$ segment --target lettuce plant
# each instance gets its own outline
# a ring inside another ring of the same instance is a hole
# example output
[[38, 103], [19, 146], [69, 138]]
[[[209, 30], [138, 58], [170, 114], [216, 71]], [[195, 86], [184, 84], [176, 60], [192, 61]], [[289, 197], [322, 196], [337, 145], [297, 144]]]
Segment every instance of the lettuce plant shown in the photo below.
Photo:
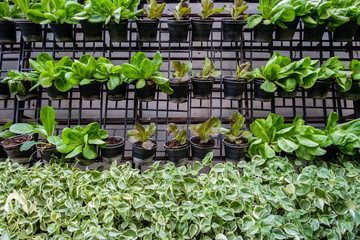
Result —
[[221, 128], [220, 131], [221, 133], [225, 134], [226, 140], [231, 143], [236, 144], [238, 145], [243, 144], [248, 142], [247, 138], [248, 138], [252, 136], [251, 132], [250, 132], [246, 130], [241, 130], [245, 122], [245, 118], [238, 112], [234, 112], [231, 117], [230, 120], [230, 129]]
[[147, 0], [148, 7], [146, 8], [148, 9], [143, 8], [143, 10], [146, 14], [148, 19], [160, 19], [163, 12], [165, 8], [166, 4], [164, 1], [159, 7], [156, 0]]
[[211, 15], [223, 12], [224, 10], [224, 8], [215, 9], [213, 0], [201, 0], [200, 8], [201, 10], [200, 16], [202, 20], [208, 19]]
[[329, 17], [327, 13], [327, 9], [329, 9], [331, 5], [331, 1], [321, 0], [307, 0], [305, 6], [306, 10], [306, 14], [302, 15], [302, 19], [306, 28], [314, 28], [319, 25], [321, 25], [325, 23]]
[[245, 79], [249, 81], [253, 80], [254, 76], [251, 71], [251, 64], [248, 62], [240, 63], [239, 61], [236, 66], [236, 71], [235, 78], [239, 80], [240, 79]]
[[196, 125], [190, 125], [189, 128], [192, 133], [199, 137], [200, 137], [200, 143], [208, 143], [212, 136], [213, 137], [218, 136], [220, 133], [221, 122], [218, 118], [212, 117], [207, 121]]
[[186, 144], [187, 140], [187, 133], [186, 128], [185, 130], [183, 126], [180, 130], [179, 130], [178, 126], [174, 123], [169, 123], [167, 126], [166, 130], [169, 135], [173, 135], [175, 137], [171, 140], [175, 140], [181, 145], [182, 145]]
[[16, 135], [16, 134], [8, 130], [11, 126], [12, 125], [12, 121], [8, 121], [5, 125], [0, 128], [0, 141], [6, 140], [7, 139]]
[[192, 70], [192, 63], [188, 61], [183, 63], [181, 63], [178, 61], [173, 61], [172, 67], [176, 71], [172, 74], [173, 78], [179, 82], [188, 81], [189, 79], [189, 74]]
[[191, 13], [191, 6], [190, 8], [186, 1], [182, 0], [181, 0], [177, 6], [172, 10], [170, 12], [174, 17], [175, 19], [179, 21], [180, 20], [185, 20], [183, 19]]
[[203, 65], [202, 72], [200, 73], [193, 73], [197, 75], [195, 76], [202, 79], [208, 79], [213, 77], [217, 77], [221, 75], [221, 71], [215, 71], [215, 63], [211, 61], [208, 57], [205, 57], [205, 60], [202, 65]]
[[11, 70], [8, 74], [8, 76], [3, 79], [1, 83], [7, 83], [11, 94], [19, 94], [23, 96], [27, 95], [28, 94], [28, 90], [31, 90], [25, 87], [25, 82], [26, 82], [30, 83], [30, 87], [37, 86], [38, 86], [39, 74], [35, 72], [22, 72], [15, 70]]
[[140, 52], [136, 53], [131, 59], [130, 64], [124, 63], [122, 66], [122, 73], [126, 79], [125, 82], [130, 83], [136, 81], [136, 88], [139, 89], [145, 87], [147, 81], [150, 81], [158, 85], [161, 91], [169, 95], [173, 93], [173, 91], [169, 85], [169, 79], [164, 76], [163, 74], [158, 71], [162, 64], [162, 59], [161, 55], [159, 51], [157, 51], [152, 60], [146, 58], [144, 53]]
[[352, 72], [351, 76], [353, 79], [354, 80], [360, 80], [360, 61], [356, 59], [353, 59], [350, 63], [349, 68]]
[[114, 66], [109, 59], [103, 57], [99, 57], [97, 61], [97, 70], [98, 72], [93, 76], [96, 78], [101, 80], [106, 79], [108, 79], [107, 84], [107, 89], [112, 90], [119, 86], [123, 83], [123, 78], [121, 72], [121, 67], [120, 65], [116, 65]]
[[106, 130], [100, 129], [100, 126], [98, 122], [94, 122], [83, 128], [80, 126], [76, 126], [72, 129], [67, 127], [63, 129], [62, 134], [62, 138], [57, 142], [56, 146], [57, 150], [61, 153], [68, 154], [64, 157], [68, 159], [75, 157], [79, 154], [82, 154], [84, 158], [91, 160], [95, 159], [98, 156], [97, 147], [104, 148], [107, 146], [107, 142], [102, 141], [108, 137]]
[[234, 4], [233, 5], [227, 4], [225, 5], [224, 9], [228, 12], [230, 13], [231, 17], [233, 20], [237, 20], [242, 17], [242, 18], [246, 18], [248, 17], [248, 13], [247, 15], [242, 15], [244, 11], [246, 11], [248, 8], [248, 4], [246, 1], [240, 0], [234, 0]]
[[142, 147], [147, 150], [152, 150], [156, 143], [153, 142], [150, 138], [156, 135], [156, 127], [155, 123], [150, 123], [148, 127], [143, 127], [140, 123], [136, 123], [133, 129], [129, 130], [127, 134], [127, 137], [130, 142], [134, 144], [141, 144]]
[[348, 0], [350, 1], [344, 0], [336, 0], [332, 1], [330, 7], [326, 9], [327, 10], [321, 14], [324, 15], [328, 17], [327, 19], [329, 22], [328, 26], [327, 26], [330, 31], [333, 31], [338, 27], [350, 21], [358, 21], [359, 24], [360, 22], [360, 12], [359, 10], [360, 4], [358, 0]]
[[[18, 16], [21, 18], [23, 17], [35, 23], [39, 23], [45, 20], [47, 20], [46, 19], [45, 15], [41, 12], [42, 7], [41, 3], [36, 0], [12, 0], [13, 3], [20, 9], [23, 16]], [[46, 2], [45, 0], [44, 3]]]
[[12, 6], [14, 7], [10, 8], [9, 1], [7, 0], [3, 0], [5, 1], [0, 2], [0, 21], [5, 21], [14, 20], [14, 18], [19, 18], [21, 13], [21, 11], [16, 4]]

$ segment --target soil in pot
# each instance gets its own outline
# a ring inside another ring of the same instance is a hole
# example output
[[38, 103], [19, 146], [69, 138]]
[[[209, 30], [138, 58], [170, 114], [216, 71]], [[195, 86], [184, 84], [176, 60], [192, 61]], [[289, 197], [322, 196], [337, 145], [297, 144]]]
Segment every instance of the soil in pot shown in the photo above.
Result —
[[0, 100], [10, 99], [8, 98], [10, 98], [10, 94], [9, 87], [7, 83], [0, 83]]
[[254, 41], [259, 42], [269, 43], [272, 42], [273, 38], [273, 34], [275, 27], [273, 24], [266, 25], [262, 23], [261, 23], [254, 27]]
[[134, 143], [132, 146], [133, 160], [136, 164], [141, 165], [148, 165], [152, 163], [154, 159], [156, 152], [157, 145], [156, 147], [156, 141], [153, 141], [155, 144], [151, 150], [144, 149], [142, 146], [142, 143]]
[[102, 157], [103, 161], [109, 163], [111, 163], [115, 161], [118, 163], [119, 163], [123, 160], [125, 142], [124, 138], [115, 136], [116, 137], [108, 137], [107, 139], [103, 140], [108, 144], [107, 147], [101, 149]]
[[5, 139], [0, 137], [0, 160], [1, 162], [6, 160], [7, 156], [7, 153], [5, 151], [3, 146], [2, 145], [2, 144]]
[[113, 42], [122, 42], [127, 41], [128, 31], [128, 20], [126, 19], [120, 19], [122, 20], [118, 23], [115, 22], [111, 22], [107, 25], [109, 33], [110, 39]]
[[116, 101], [125, 100], [126, 98], [126, 94], [127, 84], [123, 83], [122, 84], [116, 87], [115, 89], [111, 90], [107, 89], [107, 97], [109, 100]]
[[202, 100], [210, 99], [212, 95], [212, 91], [214, 82], [215, 82], [215, 78], [212, 77], [207, 79], [202, 79], [197, 77], [193, 77], [192, 79], [193, 91], [193, 97], [197, 99], [204, 99]]
[[103, 31], [102, 33], [103, 23], [91, 23], [87, 21], [80, 21], [81, 24], [84, 36], [84, 40], [87, 42], [88, 41], [102, 41]]
[[188, 161], [189, 157], [190, 141], [189, 143], [188, 139], [184, 145], [180, 145], [180, 144], [177, 140], [173, 139], [173, 140], [166, 142], [164, 146], [166, 155], [169, 161], [174, 163], [177, 167], [185, 165]]
[[282, 87], [278, 87], [278, 95], [279, 97], [288, 98], [295, 98], [297, 94], [298, 90], [297, 86], [293, 91], [289, 92], [285, 91]]
[[145, 86], [143, 88], [139, 89], [135, 89], [137, 100], [141, 102], [147, 102], [154, 101], [155, 97], [156, 88], [156, 84], [155, 83], [151, 81], [147, 81]]
[[356, 22], [348, 22], [336, 28], [333, 35], [333, 41], [342, 42], [351, 42], [358, 28], [358, 26]]
[[236, 42], [241, 40], [242, 36], [243, 29], [246, 23], [244, 19], [234, 20], [233, 20], [230, 18], [226, 18], [222, 19], [222, 40], [225, 41], [229, 41]]
[[84, 100], [90, 101], [93, 100], [99, 100], [101, 97], [101, 83], [97, 82], [92, 82], [92, 83], [84, 85], [79, 85], [80, 93], [80, 95], [83, 101]]
[[37, 99], [38, 95], [38, 90], [37, 88], [33, 90], [30, 92], [28, 91], [32, 88], [33, 84], [31, 81], [24, 81], [23, 83], [27, 93], [26, 95], [22, 95], [19, 93], [16, 94], [16, 99], [17, 97], [18, 101], [24, 101], [28, 100]]
[[332, 81], [331, 79], [326, 79], [324, 80], [318, 79], [313, 86], [314, 87], [309, 88], [308, 91], [307, 95], [309, 98], [320, 99], [326, 99], [328, 95]]
[[244, 144], [238, 145], [239, 144], [234, 144], [225, 139], [223, 141], [225, 148], [225, 158], [227, 162], [232, 162], [230, 163], [236, 164], [241, 161], [244, 160], [246, 160], [246, 156], [249, 144], [247, 139], [244, 138], [243, 140]]
[[139, 35], [139, 40], [142, 42], [154, 42], [157, 40], [157, 36], [158, 30], [159, 20], [157, 19], [140, 19], [136, 21], [136, 22]]
[[360, 85], [359, 87], [360, 82], [358, 81], [353, 80], [352, 85], [352, 87], [346, 92], [339, 92], [339, 97], [346, 100], [352, 100], [357, 101], [355, 100], [360, 100]]
[[325, 23], [320, 25], [319, 25], [314, 28], [304, 28], [304, 41], [321, 41], [325, 32], [327, 24]]
[[31, 140], [32, 140], [32, 136], [26, 135], [19, 135], [12, 137], [5, 140], [2, 144], [7, 155], [11, 160], [12, 162], [23, 163], [28, 163], [32, 161], [33, 159], [33, 154], [35, 150], [34, 147], [26, 151], [20, 151], [20, 148], [22, 144]]
[[19, 28], [21, 32], [22, 38], [23, 38], [25, 42], [40, 42], [43, 40], [42, 33], [42, 25], [38, 24], [36, 24], [28, 20], [24, 19], [16, 19], [15, 21]]
[[190, 139], [191, 145], [192, 160], [197, 161], [201, 161], [206, 155], [208, 153], [213, 151], [213, 148], [215, 144], [215, 140], [214, 139], [210, 139], [207, 143], [200, 143], [200, 139], [201, 140], [199, 136], [195, 136]]
[[65, 23], [63, 24], [57, 23], [53, 23], [51, 24], [50, 25], [51, 29], [54, 35], [54, 39], [58, 42], [69, 42], [73, 41], [73, 26], [74, 25]]
[[15, 22], [9, 21], [0, 21], [0, 43], [5, 43], [3, 44], [10, 43], [16, 43], [16, 26]]
[[174, 92], [170, 96], [170, 101], [176, 103], [183, 103], [188, 101], [189, 89], [190, 82], [189, 80], [180, 82], [174, 79], [172, 80], [171, 80], [169, 84], [171, 88], [172, 88]]
[[187, 42], [189, 29], [190, 24], [190, 20], [189, 19], [183, 20], [179, 20], [171, 19], [167, 21], [168, 26], [169, 36], [169, 41], [178, 43]]
[[191, 19], [192, 31], [192, 41], [208, 41], [210, 37], [210, 35], [212, 28], [214, 19], [210, 18], [206, 19]]
[[224, 86], [224, 96], [226, 99], [233, 100], [240, 100], [242, 99], [242, 95], [245, 90], [247, 81], [246, 79], [236, 79], [232, 76], [226, 76], [223, 78]]
[[297, 17], [291, 22], [284, 22], [284, 23], [287, 27], [286, 29], [279, 27], [281, 26], [276, 25], [275, 38], [276, 40], [283, 41], [291, 41], [293, 38], [297, 28], [300, 18], [301, 17]]
[[58, 152], [55, 145], [50, 145], [50, 144], [48, 145], [38, 145], [37, 148], [40, 153], [41, 159], [45, 161], [45, 162], [49, 162], [51, 159], [53, 155], [60, 159], [62, 154]]
[[262, 83], [263, 85], [263, 81], [261, 80], [255, 79], [254, 82], [254, 99], [257, 100], [265, 102], [268, 102], [272, 101], [274, 97], [274, 93], [272, 92], [267, 92], [262, 89], [261, 88]]
[[47, 93], [50, 99], [53, 100], [60, 100], [67, 99], [68, 97], [68, 92], [62, 92], [56, 88], [54, 84], [53, 84], [48, 88], [47, 89]]

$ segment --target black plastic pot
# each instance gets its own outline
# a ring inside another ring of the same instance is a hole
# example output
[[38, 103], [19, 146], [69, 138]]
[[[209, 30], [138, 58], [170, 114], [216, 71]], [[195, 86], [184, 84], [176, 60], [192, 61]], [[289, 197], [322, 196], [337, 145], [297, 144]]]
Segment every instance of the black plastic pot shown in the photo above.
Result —
[[88, 41], [102, 41], [103, 31], [102, 33], [103, 27], [103, 23], [91, 23], [87, 21], [80, 21], [81, 24], [84, 36], [84, 40], [87, 42]]
[[285, 29], [281, 28], [280, 26], [276, 25], [275, 35], [275, 39], [281, 41], [291, 41], [293, 38], [300, 19], [301, 18], [297, 17], [291, 22], [284, 22], [284, 24], [288, 27]]
[[101, 97], [101, 83], [97, 82], [92, 82], [92, 83], [85, 85], [79, 85], [81, 99], [90, 101], [93, 100], [99, 100]]
[[10, 94], [9, 87], [7, 83], [1, 83], [0, 81], [0, 100], [10, 99], [8, 98], [10, 98]]
[[360, 28], [358, 25], [358, 28], [354, 36], [354, 40], [356, 41], [360, 41]]
[[30, 93], [29, 91], [32, 87], [33, 85], [31, 81], [24, 81], [24, 83], [23, 83], [27, 93], [26, 95], [22, 95], [18, 93], [16, 95], [16, 99], [17, 97], [18, 101], [24, 101], [28, 100], [37, 99], [38, 95], [38, 90], [37, 88], [33, 90]]
[[137, 27], [139, 35], [139, 40], [142, 42], [154, 42], [157, 40], [157, 36], [158, 30], [159, 20], [157, 19], [138, 19], [140, 20], [136, 20]]
[[214, 19], [210, 18], [202, 20], [203, 19], [191, 19], [192, 29], [192, 41], [208, 41], [209, 39], [213, 24]]
[[190, 138], [191, 146], [192, 160], [195, 161], [201, 161], [207, 154], [208, 153], [213, 151], [213, 148], [215, 144], [215, 142], [212, 138], [209, 142], [210, 142], [208, 146], [200, 145], [196, 144], [194, 140], [196, 139], [194, 138], [200, 138], [197, 136]]
[[135, 163], [139, 165], [148, 165], [152, 163], [154, 159], [156, 152], [156, 148], [157, 148], [156, 144], [151, 150], [144, 149], [141, 145], [133, 144], [132, 145], [133, 160], [134, 162]]
[[273, 38], [273, 34], [275, 26], [272, 24], [266, 25], [262, 23], [261, 23], [254, 27], [254, 41], [259, 42], [269, 43], [272, 42]]
[[25, 42], [39, 42], [43, 40], [42, 31], [42, 25], [38, 24], [36, 24], [28, 20], [22, 19], [16, 19], [15, 21], [21, 32], [22, 38], [23, 38]]
[[319, 25], [314, 28], [304, 28], [304, 38], [303, 36], [304, 41], [317, 41], [317, 42], [321, 41], [325, 32], [327, 24], [325, 23], [320, 25]]
[[68, 97], [68, 92], [62, 92], [57, 89], [53, 83], [48, 89], [47, 87], [47, 93], [50, 99], [53, 100], [60, 100], [67, 99]]
[[118, 23], [114, 22], [110, 22], [107, 26], [108, 26], [109, 36], [110, 34], [110, 40], [113, 42], [122, 42], [127, 41], [128, 31], [128, 20], [126, 19], [120, 19], [122, 20]]
[[31, 155], [35, 152], [35, 148], [33, 147], [26, 151], [20, 151], [20, 148], [22, 144], [33, 139], [32, 136], [28, 136], [28, 137], [27, 141], [11, 146], [8, 146], [6, 145], [8, 141], [11, 141], [11, 139], [21, 138], [28, 135], [18, 135], [13, 137], [12, 137], [5, 140], [2, 144], [4, 149], [7, 154], [7, 155], [11, 160], [12, 162], [23, 163], [28, 163], [32, 161], [33, 159], [33, 155]]
[[226, 99], [235, 100], [240, 100], [242, 99], [242, 95], [246, 87], [246, 85], [247, 81], [244, 79], [236, 79], [232, 76], [224, 76], [223, 80], [224, 86], [224, 96]]
[[318, 79], [313, 86], [313, 87], [308, 89], [308, 91], [307, 95], [309, 98], [320, 99], [326, 99], [328, 95], [328, 94], [332, 81], [331, 79], [326, 79], [324, 80]]
[[193, 77], [192, 79], [193, 91], [193, 97], [197, 99], [210, 99], [212, 95], [212, 91], [214, 82], [215, 82], [215, 78], [212, 77], [207, 79], [202, 79], [197, 77]]
[[126, 94], [127, 84], [123, 83], [122, 84], [116, 87], [115, 89], [111, 90], [107, 89], [107, 97], [109, 100], [116, 101], [125, 100], [126, 98]]
[[190, 24], [190, 20], [179, 20], [171, 19], [167, 21], [168, 26], [169, 36], [169, 41], [172, 42], [182, 43], [183, 42], [187, 42], [189, 29]]
[[143, 88], [139, 89], [135, 89], [137, 100], [141, 102], [149, 102], [154, 101], [155, 97], [156, 88], [156, 84], [152, 83], [154, 84], [146, 84]]
[[123, 160], [125, 142], [124, 138], [118, 136], [112, 137], [114, 138], [123, 140], [119, 143], [115, 144], [108, 144], [107, 147], [101, 149], [102, 157], [103, 161], [109, 163], [111, 163], [115, 161], [118, 163], [119, 163]]
[[14, 22], [10, 21], [0, 21], [0, 43], [16, 43], [16, 25]]
[[0, 162], [1, 162], [5, 161], [7, 157], [7, 153], [5, 151], [3, 146], [2, 145], [3, 141], [1, 141], [0, 144]]
[[225, 41], [230, 41], [235, 42], [240, 41], [242, 37], [243, 27], [244, 27], [246, 23], [244, 19], [237, 20], [227, 19], [229, 18], [224, 18], [222, 21], [222, 40]]
[[360, 100], [360, 85], [359, 87], [360, 82], [358, 81], [354, 81], [353, 79], [352, 86], [347, 92], [339, 92], [339, 97], [346, 100], [352, 100], [357, 101], [355, 100]]
[[278, 87], [278, 95], [279, 97], [288, 98], [295, 98], [297, 94], [298, 90], [297, 86], [293, 91], [289, 92], [286, 92], [282, 87]]
[[351, 42], [358, 28], [358, 26], [356, 22], [348, 22], [338, 27], [334, 30], [333, 39], [333, 41], [342, 42]]
[[247, 150], [249, 145], [250, 144], [242, 144], [240, 145], [228, 143], [225, 139], [223, 141], [225, 149], [225, 159], [228, 163], [229, 162], [236, 164], [241, 161], [246, 159]]
[[78, 164], [82, 166], [88, 166], [96, 162], [96, 159], [86, 159], [81, 152], [80, 154], [79, 154], [76, 156], [74, 157], [78, 160]]
[[60, 159], [62, 154], [57, 151], [56, 146], [52, 146], [51, 148], [47, 148], [43, 149], [40, 144], [39, 146], [38, 144], [37, 148], [40, 153], [41, 159], [47, 162], [49, 162], [51, 159], [53, 155], [59, 158]]
[[188, 101], [189, 91], [189, 87], [190, 83], [189, 79], [188, 81], [179, 82], [177, 80], [173, 81], [170, 81], [169, 86], [173, 89], [174, 93], [170, 95], [170, 101], [176, 103], [183, 103]]
[[258, 79], [255, 79], [254, 82], [254, 99], [257, 100], [265, 102], [269, 102], [273, 100], [274, 96], [274, 93], [272, 92], [267, 92], [262, 89], [261, 88], [262, 83], [263, 85], [263, 81]]
[[63, 24], [57, 23], [53, 23], [51, 24], [50, 25], [51, 29], [54, 35], [54, 39], [58, 42], [68, 42], [73, 41], [73, 26], [74, 25], [65, 23]]
[[176, 148], [172, 147], [168, 147], [167, 144], [168, 143], [167, 141], [164, 145], [165, 151], [167, 158], [170, 162], [173, 162], [176, 166], [177, 167], [185, 165], [188, 161], [189, 159], [189, 155], [190, 143], [188, 140], [185, 145]]

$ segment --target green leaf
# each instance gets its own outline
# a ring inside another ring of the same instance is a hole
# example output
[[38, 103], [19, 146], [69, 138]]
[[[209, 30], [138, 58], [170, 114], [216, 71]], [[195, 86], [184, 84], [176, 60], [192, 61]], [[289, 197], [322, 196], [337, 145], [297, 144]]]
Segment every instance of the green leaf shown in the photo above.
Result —
[[53, 134], [56, 128], [57, 124], [57, 123], [55, 120], [55, 111], [52, 107], [48, 106], [44, 106], [40, 111], [40, 118], [43, 125], [45, 129], [47, 136], [48, 137], [53, 136]]

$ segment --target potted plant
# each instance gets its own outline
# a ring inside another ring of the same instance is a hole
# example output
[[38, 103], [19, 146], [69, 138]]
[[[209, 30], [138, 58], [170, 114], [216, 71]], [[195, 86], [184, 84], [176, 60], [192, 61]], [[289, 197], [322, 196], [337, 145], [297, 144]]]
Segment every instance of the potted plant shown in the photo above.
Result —
[[34, 149], [30, 149], [26, 151], [22, 151], [20, 150], [21, 146], [27, 142], [31, 141], [33, 139], [32, 136], [26, 135], [17, 135], [4, 140], [2, 143], [4, 150], [7, 154], [8, 158], [10, 158], [12, 162], [20, 163], [21, 164], [25, 164], [29, 163], [34, 159], [33, 156]]
[[151, 164], [154, 158], [156, 153], [157, 143], [156, 141], [151, 139], [151, 137], [155, 136], [156, 132], [156, 127], [155, 123], [151, 123], [145, 128], [139, 123], [134, 124], [134, 128], [128, 131], [127, 136], [128, 139], [132, 144], [133, 161], [139, 165], [147, 165]]
[[0, 80], [0, 100], [5, 100], [10, 98], [10, 92], [8, 84], [4, 83], [3, 84]]
[[247, 15], [242, 15], [243, 12], [248, 9], [248, 4], [246, 1], [240, 0], [234, 0], [234, 4], [232, 5], [229, 4], [225, 5], [225, 10], [229, 12], [231, 16], [231, 18], [223, 18], [222, 21], [222, 40], [225, 41], [233, 41], [233, 42], [241, 40], [243, 28], [246, 23], [245, 19], [249, 16]]
[[174, 61], [172, 65], [175, 71], [172, 75], [173, 77], [170, 81], [170, 86], [173, 90], [174, 92], [170, 96], [170, 101], [176, 103], [180, 103], [187, 102], [188, 100], [189, 91], [190, 79], [188, 75], [191, 71], [192, 70], [192, 66], [191, 62], [187, 62], [181, 63], [178, 61]]
[[203, 61], [203, 66], [202, 73], [198, 73], [194, 76], [191, 79], [193, 87], [193, 94], [194, 98], [201, 99], [207, 99], [211, 98], [213, 85], [215, 81], [215, 77], [217, 77], [221, 75], [221, 71], [215, 71], [215, 63], [213, 63], [210, 59], [206, 57], [204, 63]]
[[107, 78], [100, 79], [96, 74], [98, 73], [97, 68], [97, 63], [94, 57], [87, 54], [81, 56], [79, 60], [75, 60], [71, 67], [72, 71], [65, 74], [67, 81], [73, 85], [79, 85], [81, 99], [90, 101], [94, 100], [98, 100], [102, 97], [100, 96], [102, 87], [101, 83], [107, 81]]
[[0, 128], [0, 161], [5, 161], [5, 160], [7, 157], [7, 153], [5, 151], [3, 146], [2, 145], [4, 141], [5, 140], [16, 135], [17, 134], [10, 132], [12, 131], [6, 130], [12, 125], [12, 121], [8, 121], [4, 126]]
[[93, 164], [98, 155], [97, 147], [101, 148], [105, 148], [108, 144], [103, 140], [108, 138], [108, 134], [105, 130], [101, 129], [98, 122], [94, 122], [87, 125], [84, 129], [80, 126], [76, 126], [72, 128], [64, 128], [62, 132], [62, 138], [58, 141], [56, 145], [56, 149], [61, 153], [66, 154], [65, 159], [70, 159], [75, 158], [79, 160], [79, 164], [83, 166], [87, 166]]
[[187, 42], [188, 35], [190, 23], [190, 19], [187, 16], [191, 13], [191, 9], [188, 5], [184, 0], [181, 0], [179, 4], [175, 7], [175, 9], [171, 11], [171, 14], [173, 14], [174, 18], [172, 18], [167, 21], [169, 34], [169, 41], [172, 42]]
[[245, 122], [245, 118], [238, 112], [232, 114], [230, 121], [230, 129], [220, 128], [220, 132], [226, 135], [223, 141], [225, 148], [225, 157], [226, 161], [230, 162], [235, 164], [242, 160], [245, 160], [249, 143], [248, 138], [252, 136], [251, 132], [245, 130], [241, 130]]
[[107, 145], [106, 147], [101, 149], [102, 160], [107, 163], [111, 163], [115, 161], [119, 163], [122, 161], [124, 153], [125, 140], [123, 137], [117, 136], [112, 136], [114, 137], [109, 137], [103, 140]]
[[34, 72], [22, 72], [15, 70], [13, 70], [8, 73], [8, 76], [3, 79], [1, 83], [7, 83], [11, 94], [15, 94], [18, 100], [21, 101], [36, 99], [38, 95], [38, 92], [36, 86], [38, 86], [38, 84], [39, 74]]
[[179, 131], [177, 124], [172, 123], [168, 124], [166, 129], [169, 135], [174, 135], [174, 138], [168, 141], [164, 144], [165, 150], [166, 155], [169, 160], [170, 161], [174, 163], [177, 167], [180, 166], [184, 165], [188, 162], [189, 154], [190, 143], [187, 139], [187, 133], [186, 128], [185, 130], [183, 126]]
[[345, 88], [340, 87], [338, 88], [339, 92], [339, 97], [343, 99], [350, 100], [360, 100], [360, 61], [355, 59], [353, 59], [350, 63], [349, 68], [351, 71], [351, 78], [347, 78], [346, 80], [346, 84]]
[[7, 0], [3, 0], [5, 1], [0, 2], [0, 43], [15, 43], [16, 41], [16, 25], [14, 21], [13, 22], [14, 18], [18, 18], [21, 11], [15, 4], [11, 10], [10, 8], [9, 1]]
[[43, 87], [47, 89], [47, 94], [51, 100], [60, 100], [68, 98], [68, 91], [75, 87], [65, 77], [66, 73], [71, 71], [72, 61], [69, 57], [65, 56], [57, 63], [55, 61], [48, 53], [42, 53], [37, 56], [37, 60], [29, 59], [30, 65], [40, 74], [38, 83]]
[[207, 153], [212, 152], [215, 144], [215, 140], [212, 137], [218, 136], [221, 133], [219, 132], [221, 125], [221, 123], [219, 119], [214, 117], [211, 117], [208, 121], [195, 125], [190, 125], [189, 128], [192, 133], [196, 135], [190, 139], [191, 146], [192, 158], [195, 161], [200, 161], [205, 157]]
[[282, 28], [286, 29], [287, 27], [284, 22], [292, 22], [295, 18], [295, 10], [293, 6], [285, 2], [276, 0], [269, 1], [260, 1], [257, 7], [261, 14], [262, 15], [253, 15], [246, 19], [248, 23], [248, 28], [254, 28], [254, 41], [261, 42], [265, 42], [267, 43], [272, 41], [273, 37], [272, 37], [275, 25], [276, 24]]
[[201, 0], [200, 8], [201, 8], [200, 18], [195, 19], [191, 19], [192, 29], [192, 41], [208, 41], [210, 36], [214, 19], [209, 17], [214, 14], [223, 12], [225, 8], [214, 9], [214, 4], [213, 0]]
[[235, 100], [240, 100], [244, 91], [246, 87], [247, 82], [252, 80], [253, 79], [253, 75], [251, 72], [251, 64], [249, 63], [238, 63], [236, 66], [236, 75], [234, 76], [225, 76], [223, 77], [224, 87], [224, 95], [226, 99]]
[[49, 106], [47, 106], [40, 109], [40, 118], [42, 125], [36, 122], [20, 123], [13, 124], [10, 128], [11, 132], [19, 134], [23, 134], [31, 136], [34, 134], [38, 134], [44, 139], [41, 141], [34, 141], [32, 140], [22, 144], [19, 151], [28, 151], [32, 149], [36, 144], [38, 150], [40, 153], [41, 157], [44, 161], [49, 162], [53, 154], [59, 158], [61, 154], [57, 151], [56, 146], [57, 143], [60, 139], [60, 137], [54, 135], [55, 129], [58, 124], [55, 120], [55, 112], [53, 108]]
[[[309, 10], [303, 17], [302, 15], [302, 21], [304, 24], [304, 32], [303, 39], [306, 41], [321, 41], [327, 26], [327, 20], [329, 16], [327, 13], [327, 9], [330, 7], [331, 3], [330, 1], [326, 1], [310, 0], [311, 1], [306, 1], [306, 6], [305, 8]], [[326, 13], [324, 14], [321, 13]]]
[[147, 0], [148, 5], [147, 9], [143, 8], [143, 9], [147, 16], [147, 19], [140, 19], [136, 20], [136, 23], [139, 35], [139, 40], [142, 42], [152, 42], [156, 41], [158, 29], [159, 21], [164, 10], [167, 3], [163, 2], [159, 7], [156, 0]]
[[130, 64], [124, 63], [122, 66], [122, 73], [126, 79], [125, 82], [130, 83], [136, 81], [135, 85], [135, 89], [137, 100], [142, 102], [146, 102], [153, 101], [155, 96], [156, 85], [158, 85], [161, 91], [169, 95], [173, 93], [173, 91], [169, 85], [169, 79], [165, 77], [162, 73], [158, 72], [160, 68], [162, 63], [162, 59], [161, 55], [159, 51], [157, 51], [152, 60], [146, 58], [144, 52], [139, 52], [134, 55], [131, 59]]

